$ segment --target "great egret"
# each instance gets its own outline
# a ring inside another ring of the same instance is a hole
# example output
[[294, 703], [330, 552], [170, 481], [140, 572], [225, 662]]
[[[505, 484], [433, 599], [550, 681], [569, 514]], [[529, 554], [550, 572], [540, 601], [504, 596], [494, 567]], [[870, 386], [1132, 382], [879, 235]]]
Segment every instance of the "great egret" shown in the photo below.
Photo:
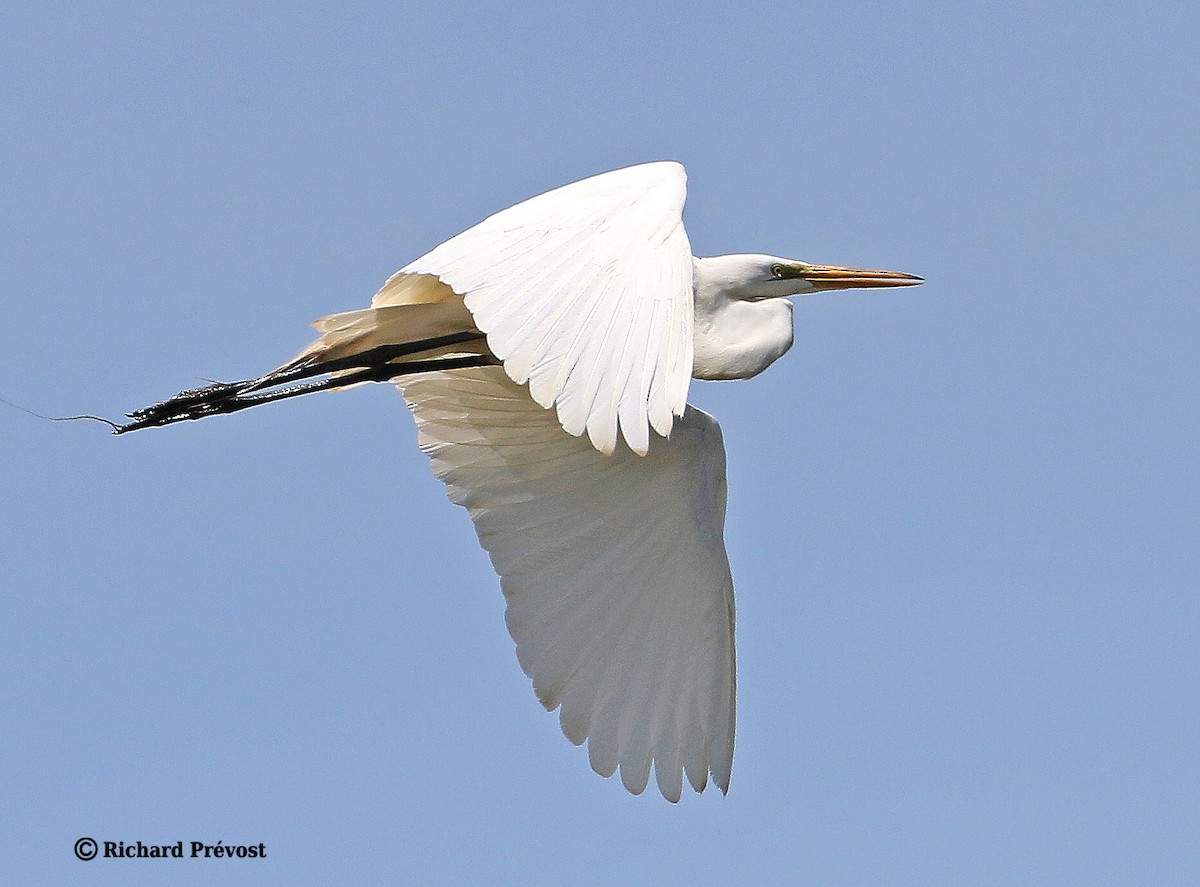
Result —
[[258, 379], [207, 386], [131, 414], [119, 433], [232, 411], [292, 396], [370, 381], [395, 380], [416, 418], [420, 444], [455, 503], [466, 507], [500, 578], [519, 661], [546, 709], [559, 709], [562, 731], [577, 746], [587, 740], [591, 767], [606, 778], [619, 769], [626, 789], [643, 792], [653, 763], [658, 789], [672, 803], [680, 798], [683, 774], [698, 793], [710, 777], [727, 793], [734, 745], [735, 683], [733, 584], [723, 540], [726, 495], [724, 447], [716, 420], [686, 403], [689, 380], [752, 378], [787, 352], [793, 343], [792, 306], [786, 297], [833, 289], [914, 285], [922, 279], [904, 273], [818, 265], [761, 254], [693, 258], [682, 221], [687, 175], [677, 162], [655, 162], [609, 172], [549, 191], [497, 213], [410, 263], [388, 280], [366, 309], [331, 315], [314, 323], [322, 336], [286, 365]]

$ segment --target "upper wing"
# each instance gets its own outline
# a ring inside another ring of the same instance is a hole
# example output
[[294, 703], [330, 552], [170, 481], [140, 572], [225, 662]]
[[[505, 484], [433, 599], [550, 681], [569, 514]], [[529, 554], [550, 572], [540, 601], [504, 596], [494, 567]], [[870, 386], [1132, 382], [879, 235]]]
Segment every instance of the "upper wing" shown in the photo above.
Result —
[[735, 673], [733, 585], [722, 536], [725, 510], [725, 455], [718, 424], [711, 417], [689, 406], [669, 439], [656, 438], [644, 458], [621, 446], [605, 458], [580, 438], [565, 434], [553, 417], [496, 367], [412, 376], [399, 382], [419, 425], [420, 442], [453, 501], [469, 509], [480, 539], [501, 579], [507, 602], [506, 619], [521, 664], [547, 710], [559, 709], [563, 732], [577, 745], [588, 739], [591, 765], [606, 777], [619, 767], [625, 787], [636, 794], [645, 789], [652, 761], [660, 792], [671, 801], [679, 800], [683, 771], [698, 792], [710, 774], [723, 791], [728, 789], [733, 750]]
[[501, 211], [440, 245], [396, 273], [372, 300], [375, 308], [409, 299], [408, 276], [433, 274], [461, 296], [511, 380], [529, 384], [530, 395], [545, 408], [555, 407], [562, 427], [575, 436], [586, 431], [594, 446], [606, 455], [616, 448], [618, 424], [631, 450], [644, 455], [649, 447], [649, 427], [666, 437], [676, 416], [683, 414], [693, 363], [692, 254], [682, 222], [687, 177], [681, 164], [660, 161], [613, 171], [558, 188]]

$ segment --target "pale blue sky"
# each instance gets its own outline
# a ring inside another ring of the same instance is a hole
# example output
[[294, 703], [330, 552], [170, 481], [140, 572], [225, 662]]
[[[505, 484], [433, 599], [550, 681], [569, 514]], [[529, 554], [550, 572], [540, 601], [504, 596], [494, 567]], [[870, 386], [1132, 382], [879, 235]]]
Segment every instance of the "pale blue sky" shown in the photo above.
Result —
[[[1193, 4], [604, 4], [586, 12], [567, 4], [310, 5], [9, 4], [0, 18], [0, 292], [0, 396], [46, 412], [119, 415], [207, 378], [246, 378], [279, 363], [307, 342], [313, 317], [363, 305], [392, 270], [492, 211], [552, 186], [632, 162], [674, 157], [690, 169], [688, 227], [696, 252], [765, 251], [818, 262], [897, 268], [929, 279], [919, 290], [820, 296], [797, 304], [797, 347], [753, 382], [693, 386], [692, 400], [721, 419], [730, 456], [728, 539], [738, 592], [739, 726], [732, 789], [670, 804], [597, 778], [532, 696], [503, 627], [501, 593], [467, 519], [432, 478], [399, 395], [384, 385], [116, 439], [91, 424], [56, 425], [1, 412], [0, 547], [1, 870], [9, 883], [105, 884], [458, 883], [1154, 884], [1200, 882], [1200, 602], [1197, 390], [1200, 16]], [[267, 843], [265, 861], [75, 861], [70, 846], [80, 837]]]

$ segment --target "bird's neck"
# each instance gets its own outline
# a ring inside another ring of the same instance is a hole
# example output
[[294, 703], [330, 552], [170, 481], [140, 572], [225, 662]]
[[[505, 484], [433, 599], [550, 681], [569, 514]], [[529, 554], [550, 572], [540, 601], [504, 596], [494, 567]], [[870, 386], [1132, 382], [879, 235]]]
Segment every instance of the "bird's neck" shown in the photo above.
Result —
[[725, 271], [719, 257], [694, 259], [693, 281], [694, 295], [694, 353], [693, 376], [698, 379], [716, 380], [745, 379], [758, 374], [790, 349], [793, 341], [792, 304], [786, 297], [749, 301], [735, 297], [736, 284]]

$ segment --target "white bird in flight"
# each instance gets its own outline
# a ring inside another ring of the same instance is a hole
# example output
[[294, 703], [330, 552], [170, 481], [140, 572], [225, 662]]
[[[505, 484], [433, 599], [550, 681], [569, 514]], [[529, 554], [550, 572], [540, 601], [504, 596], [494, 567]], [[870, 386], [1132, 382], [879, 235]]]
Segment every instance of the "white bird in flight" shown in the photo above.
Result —
[[290, 362], [261, 378], [191, 390], [133, 414], [117, 433], [234, 411], [284, 398], [371, 381], [395, 381], [415, 416], [421, 446], [454, 502], [467, 508], [501, 582], [518, 659], [546, 710], [559, 710], [562, 731], [577, 746], [587, 741], [591, 767], [605, 778], [617, 771], [630, 793], [644, 791], [652, 765], [659, 790], [671, 802], [679, 801], [684, 776], [698, 793], [710, 778], [727, 793], [734, 747], [735, 679], [733, 583], [723, 539], [726, 492], [724, 447], [717, 421], [687, 403], [689, 381], [752, 378], [788, 351], [793, 341], [791, 296], [836, 289], [915, 285], [923, 279], [903, 273], [819, 265], [761, 254], [693, 257], [682, 220], [687, 175], [676, 162], [655, 162], [612, 171], [557, 188], [494, 214], [400, 269], [375, 295], [369, 308], [326, 316], [313, 325], [323, 335]]

